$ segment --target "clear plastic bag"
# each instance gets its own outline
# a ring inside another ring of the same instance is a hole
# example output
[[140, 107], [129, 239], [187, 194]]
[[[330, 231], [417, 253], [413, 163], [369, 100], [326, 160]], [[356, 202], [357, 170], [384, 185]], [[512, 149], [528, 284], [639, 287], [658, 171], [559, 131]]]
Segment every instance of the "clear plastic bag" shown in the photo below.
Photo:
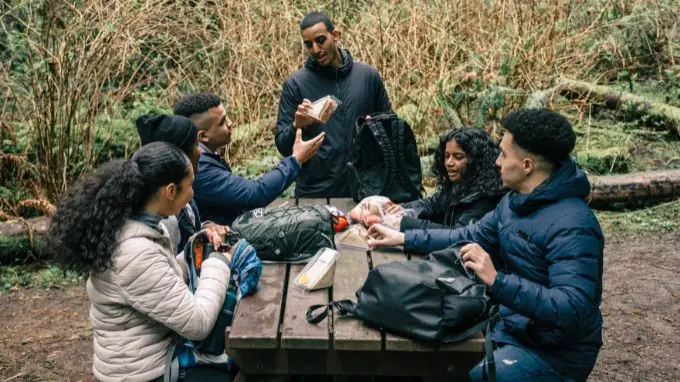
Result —
[[351, 210], [349, 215], [351, 224], [358, 223], [366, 227], [370, 227], [374, 224], [379, 223], [391, 228], [398, 230], [403, 216], [413, 214], [413, 210], [397, 207], [389, 198], [382, 196], [370, 196], [362, 200], [356, 207]]
[[321, 123], [326, 123], [330, 118], [335, 111], [342, 103], [339, 99], [332, 95], [328, 95], [321, 98], [312, 103], [311, 109], [305, 114], [312, 118]]

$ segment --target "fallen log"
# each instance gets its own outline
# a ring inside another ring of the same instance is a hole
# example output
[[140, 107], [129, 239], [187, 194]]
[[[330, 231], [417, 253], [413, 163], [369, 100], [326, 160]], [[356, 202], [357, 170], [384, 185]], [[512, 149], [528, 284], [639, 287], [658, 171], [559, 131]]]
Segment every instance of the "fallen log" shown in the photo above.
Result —
[[551, 90], [535, 93], [531, 98], [530, 105], [539, 104], [545, 104], [550, 97], [551, 93], [556, 93], [569, 98], [584, 98], [590, 101], [595, 100], [602, 102], [606, 108], [614, 110], [621, 110], [623, 105], [629, 105], [636, 114], [647, 116], [650, 123], [650, 127], [660, 127], [671, 132], [676, 135], [680, 136], [680, 108], [676, 107], [660, 102], [654, 101], [641, 96], [602, 85], [560, 77], [557, 81], [555, 86]]
[[591, 192], [588, 199], [592, 206], [594, 207], [616, 203], [633, 203], [675, 198], [680, 196], [680, 169], [674, 170], [667, 170], [632, 173], [619, 175], [595, 176], [590, 176], [591, 188]]
[[0, 264], [4, 265], [34, 262], [37, 260], [45, 260], [49, 255], [44, 249], [44, 241], [50, 221], [49, 217], [44, 216], [42, 217], [27, 219], [17, 219], [4, 222], [0, 222]]

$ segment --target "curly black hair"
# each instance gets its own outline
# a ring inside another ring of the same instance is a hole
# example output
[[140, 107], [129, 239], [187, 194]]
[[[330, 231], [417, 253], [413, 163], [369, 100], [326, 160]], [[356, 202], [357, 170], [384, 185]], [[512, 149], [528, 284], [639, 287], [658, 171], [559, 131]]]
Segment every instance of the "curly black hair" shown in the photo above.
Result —
[[[502, 184], [499, 168], [494, 164], [500, 152], [498, 144], [482, 129], [471, 127], [466, 127], [448, 131], [440, 135], [440, 142], [435, 153], [431, 170], [437, 180], [438, 187], [448, 199], [447, 203], [453, 200], [460, 200], [475, 193], [480, 193], [484, 195], [495, 195], [501, 192]], [[449, 180], [445, 166], [445, 156], [446, 144], [451, 141], [455, 141], [467, 155], [468, 159], [467, 165], [461, 172], [461, 180], [454, 183]]]
[[189, 175], [190, 164], [189, 159], [178, 147], [165, 142], [154, 142], [142, 147], [128, 160], [116, 160], [108, 162], [91, 174], [70, 187], [65, 195], [58, 203], [56, 212], [51, 221], [48, 234], [49, 245], [55, 252], [55, 260], [65, 269], [80, 273], [103, 272], [111, 266], [111, 260], [116, 244], [116, 236], [130, 215], [143, 209], [147, 203], [161, 187], [173, 183], [179, 186], [182, 180]]
[[503, 127], [512, 134], [514, 143], [526, 151], [540, 156], [555, 165], [568, 158], [575, 146], [576, 137], [571, 124], [565, 117], [556, 112], [546, 109], [523, 109], [512, 112], [501, 121]]
[[211, 108], [219, 106], [223, 101], [217, 96], [211, 93], [203, 92], [205, 93], [195, 93], [186, 95], [176, 103], [173, 109], [174, 114], [189, 118], [193, 115], [202, 113], [207, 111]]

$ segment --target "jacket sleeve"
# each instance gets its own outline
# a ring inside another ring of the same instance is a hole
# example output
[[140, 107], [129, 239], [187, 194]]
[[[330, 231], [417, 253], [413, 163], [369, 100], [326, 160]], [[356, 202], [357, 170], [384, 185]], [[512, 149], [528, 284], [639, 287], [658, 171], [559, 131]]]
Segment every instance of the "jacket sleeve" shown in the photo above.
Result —
[[293, 124], [298, 105], [302, 102], [302, 98], [298, 90], [293, 81], [289, 78], [284, 83], [280, 98], [278, 114], [278, 118], [276, 124], [276, 128], [275, 143], [277, 148], [281, 155], [286, 156], [292, 155], [292, 150], [295, 139], [295, 131]]
[[374, 83], [375, 89], [374, 88], [376, 112], [392, 112], [392, 106], [386, 89], [383, 81], [380, 75], [376, 69], [375, 74], [375, 79]]
[[516, 275], [499, 273], [489, 292], [491, 296], [514, 311], [527, 317], [543, 327], [569, 329], [575, 328], [589, 317], [599, 308], [602, 286], [603, 252], [604, 240], [594, 217], [588, 217], [592, 222], [584, 222], [582, 216], [564, 216], [548, 230], [548, 240], [546, 245], [548, 268], [548, 285], [544, 286]]
[[415, 217], [419, 219], [436, 220], [443, 217], [443, 211], [441, 199], [441, 191], [438, 190], [430, 196], [410, 202], [402, 204], [402, 207], [406, 209], [412, 209], [415, 213]]
[[224, 301], [229, 280], [229, 269], [225, 262], [210, 258], [204, 262], [196, 293], [192, 294], [182, 277], [175, 272], [169, 258], [161, 253], [153, 253], [149, 250], [126, 258], [131, 260], [126, 264], [116, 263], [117, 273], [117, 281], [127, 302], [136, 310], [163, 324], [181, 336], [191, 340], [202, 340], [209, 334], [213, 327]]
[[479, 220], [495, 208], [495, 200], [491, 198], [480, 198], [469, 204], [456, 215], [452, 228], [454, 229], [464, 227]]
[[266, 206], [278, 197], [289, 187], [299, 174], [301, 168], [299, 162], [291, 156], [281, 160], [276, 168], [254, 180], [244, 178], [208, 162], [200, 170], [194, 183], [196, 189], [200, 189], [202, 199], [209, 200], [218, 207], [231, 208], [235, 206], [241, 209], [252, 209]]
[[493, 256], [498, 246], [498, 207], [485, 215], [481, 220], [474, 224], [457, 229], [407, 230], [405, 234], [404, 250], [409, 253], [420, 253], [425, 254], [436, 250], [440, 250], [461, 241], [468, 241], [477, 243]]

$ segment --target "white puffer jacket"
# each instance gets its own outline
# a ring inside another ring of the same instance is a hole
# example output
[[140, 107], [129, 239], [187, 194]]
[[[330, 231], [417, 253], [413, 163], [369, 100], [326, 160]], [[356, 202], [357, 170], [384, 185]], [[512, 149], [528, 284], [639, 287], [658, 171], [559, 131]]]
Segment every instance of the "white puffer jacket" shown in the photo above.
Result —
[[204, 261], [195, 296], [191, 293], [186, 283], [186, 265], [175, 260], [169, 237], [141, 223], [128, 220], [118, 235], [118, 244], [113, 257], [113, 267], [104, 272], [91, 274], [87, 283], [87, 292], [91, 302], [90, 317], [94, 335], [93, 374], [98, 381], [148, 381], [163, 375], [165, 370], [165, 358], [173, 331], [190, 340], [200, 340], [206, 338], [213, 327], [225, 298], [229, 277], [228, 264], [218, 258], [210, 258]]

